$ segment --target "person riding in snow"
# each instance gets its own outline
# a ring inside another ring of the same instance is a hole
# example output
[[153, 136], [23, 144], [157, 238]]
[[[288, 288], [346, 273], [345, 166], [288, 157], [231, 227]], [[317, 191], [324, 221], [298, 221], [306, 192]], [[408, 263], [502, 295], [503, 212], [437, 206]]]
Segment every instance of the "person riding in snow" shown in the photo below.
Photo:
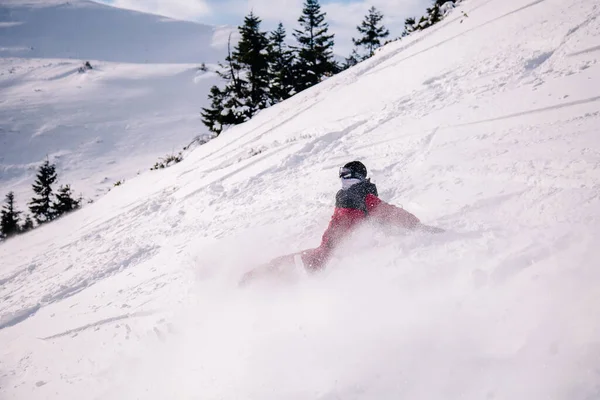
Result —
[[342, 187], [337, 193], [334, 213], [327, 228], [322, 237], [320, 247], [277, 258], [261, 268], [251, 271], [244, 276], [243, 281], [246, 281], [264, 273], [276, 272], [286, 265], [302, 264], [309, 271], [318, 271], [324, 267], [335, 249], [356, 227], [366, 220], [373, 220], [377, 222], [395, 225], [409, 230], [436, 233], [445, 232], [441, 229], [422, 224], [418, 218], [402, 208], [384, 202], [378, 196], [377, 187], [367, 177], [367, 170], [364, 164], [359, 161], [352, 161], [341, 167], [339, 171]]

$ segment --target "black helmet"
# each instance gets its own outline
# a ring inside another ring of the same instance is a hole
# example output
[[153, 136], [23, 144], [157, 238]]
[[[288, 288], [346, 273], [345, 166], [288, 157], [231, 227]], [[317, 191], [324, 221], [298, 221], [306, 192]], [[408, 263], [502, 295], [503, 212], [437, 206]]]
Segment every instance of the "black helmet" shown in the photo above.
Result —
[[366, 179], [367, 175], [367, 170], [365, 166], [359, 161], [353, 161], [346, 164], [340, 168], [339, 173], [339, 177], [345, 179], [355, 178], [356, 179]]

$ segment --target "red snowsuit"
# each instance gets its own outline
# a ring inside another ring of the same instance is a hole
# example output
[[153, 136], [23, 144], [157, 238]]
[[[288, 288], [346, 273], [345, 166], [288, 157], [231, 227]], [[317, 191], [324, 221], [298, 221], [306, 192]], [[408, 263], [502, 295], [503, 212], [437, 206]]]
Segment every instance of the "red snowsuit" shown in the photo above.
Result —
[[336, 196], [336, 207], [328, 227], [324, 233], [319, 247], [295, 254], [277, 258], [270, 263], [270, 267], [276, 269], [283, 265], [293, 263], [296, 256], [300, 255], [305, 268], [310, 271], [315, 271], [323, 268], [337, 245], [362, 222], [372, 218], [380, 222], [388, 223], [408, 229], [416, 229], [420, 224], [419, 219], [403, 209], [386, 203], [378, 198], [377, 190], [375, 185], [368, 180], [339, 191]]

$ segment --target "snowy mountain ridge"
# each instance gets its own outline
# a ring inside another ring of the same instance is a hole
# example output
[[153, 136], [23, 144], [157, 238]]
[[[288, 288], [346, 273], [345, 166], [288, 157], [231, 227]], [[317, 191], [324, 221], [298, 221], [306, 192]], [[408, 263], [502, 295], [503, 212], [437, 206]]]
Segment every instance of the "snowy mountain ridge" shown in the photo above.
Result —
[[[600, 396], [599, 299], [597, 263], [600, 213], [599, 110], [600, 6], [591, 0], [465, 0], [454, 13], [438, 25], [387, 46], [374, 57], [268, 110], [193, 151], [184, 161], [166, 170], [140, 174], [83, 210], [0, 245], [0, 350], [0, 397], [12, 399], [106, 398], [311, 399], [590, 399]], [[337, 167], [355, 158], [365, 162], [383, 200], [400, 205], [428, 224], [444, 227], [448, 233], [432, 236], [364, 226], [344, 245], [322, 273], [310, 276], [297, 269], [283, 280], [265, 280], [241, 290], [237, 284], [242, 273], [277, 256], [316, 246], [333, 210], [333, 198], [339, 187]], [[171, 101], [178, 93], [165, 93]]]

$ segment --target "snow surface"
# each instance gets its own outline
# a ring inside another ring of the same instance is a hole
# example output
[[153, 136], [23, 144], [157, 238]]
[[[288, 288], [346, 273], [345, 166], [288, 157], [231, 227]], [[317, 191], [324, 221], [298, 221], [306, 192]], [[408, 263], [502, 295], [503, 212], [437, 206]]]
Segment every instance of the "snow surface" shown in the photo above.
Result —
[[47, 157], [56, 164], [60, 183], [70, 183], [76, 194], [82, 193], [85, 199], [94, 199], [103, 194], [119, 180], [127, 180], [138, 173], [147, 171], [162, 157], [179, 152], [197, 136], [208, 133], [201, 122], [200, 109], [207, 104], [207, 92], [219, 79], [214, 72], [200, 72], [197, 65], [183, 64], [152, 64], [148, 65], [98, 62], [91, 61], [93, 69], [81, 74], [77, 71], [84, 63], [61, 59], [0, 59], [0, 85], [2, 92], [0, 99], [0, 189], [3, 197], [9, 190], [15, 191], [18, 204], [25, 210], [25, 204], [33, 195], [31, 188], [38, 166]]
[[[592, 0], [467, 0], [441, 24], [386, 47], [377, 56], [268, 110], [192, 152], [183, 162], [163, 171], [141, 174], [79, 212], [0, 245], [0, 398], [5, 399], [400, 399], [594, 399], [600, 397], [600, 272], [598, 268], [600, 227], [600, 64], [600, 5]], [[272, 257], [316, 245], [332, 211], [338, 167], [351, 159], [364, 159], [383, 199], [403, 206], [429, 224], [445, 227], [448, 233], [432, 236], [365, 229], [355, 235], [321, 275], [307, 276], [298, 271], [282, 280], [266, 280], [242, 289], [237, 284], [240, 274]]]
[[[32, 195], [31, 186], [38, 166], [47, 156], [56, 164], [61, 183], [70, 183], [77, 194], [81, 193], [88, 200], [103, 194], [119, 180], [128, 180], [139, 172], [146, 171], [167, 154], [179, 152], [197, 136], [208, 132], [201, 122], [200, 110], [207, 104], [208, 90], [219, 80], [215, 73], [198, 71], [198, 67], [205, 61], [210, 72], [215, 70], [215, 62], [224, 58], [223, 35], [226, 31], [224, 27], [217, 28], [119, 9], [81, 0], [69, 1], [39, 1], [12, 0], [0, 6], [0, 48], [0, 81], [0, 185], [2, 198], [9, 190], [15, 191], [18, 204], [24, 209]], [[87, 59], [94, 68], [84, 73], [77, 72]], [[17, 48], [27, 48], [27, 52], [13, 51]]]

